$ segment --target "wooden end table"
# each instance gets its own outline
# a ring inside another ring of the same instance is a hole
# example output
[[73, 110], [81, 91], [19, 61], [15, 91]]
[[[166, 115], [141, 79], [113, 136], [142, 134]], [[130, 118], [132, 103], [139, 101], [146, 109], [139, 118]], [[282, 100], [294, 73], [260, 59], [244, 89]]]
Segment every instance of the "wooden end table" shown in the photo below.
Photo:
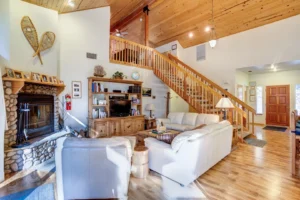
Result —
[[[137, 140], [139, 145], [144, 145], [144, 139], [150, 137], [156, 138], [158, 134], [152, 133], [152, 129], [147, 130], [139, 131], [137, 134]], [[167, 132], [165, 133], [162, 134], [177, 134], [181, 133], [180, 131], [172, 130], [167, 130]]]
[[144, 146], [137, 146], [134, 150], [132, 160], [132, 167], [131, 171], [133, 176], [137, 178], [146, 178], [149, 173], [148, 160], [148, 148]]
[[156, 119], [152, 118], [154, 119], [150, 118], [152, 119], [145, 119], [145, 127], [146, 131], [148, 129], [155, 129], [156, 127]]

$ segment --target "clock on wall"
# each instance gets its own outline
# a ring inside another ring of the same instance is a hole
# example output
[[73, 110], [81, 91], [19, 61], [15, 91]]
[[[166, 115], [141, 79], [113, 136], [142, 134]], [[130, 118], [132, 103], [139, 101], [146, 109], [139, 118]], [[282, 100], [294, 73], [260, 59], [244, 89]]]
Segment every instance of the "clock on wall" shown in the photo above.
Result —
[[133, 78], [131, 79], [138, 80], [140, 79], [140, 75], [139, 72], [133, 72], [131, 76]]

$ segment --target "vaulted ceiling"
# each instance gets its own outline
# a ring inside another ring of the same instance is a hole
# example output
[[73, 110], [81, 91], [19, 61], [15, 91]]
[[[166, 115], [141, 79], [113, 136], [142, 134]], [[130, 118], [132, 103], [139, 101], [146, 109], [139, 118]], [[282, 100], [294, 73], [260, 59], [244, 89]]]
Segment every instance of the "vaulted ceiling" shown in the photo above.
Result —
[[[149, 19], [149, 41], [155, 46], [159, 46], [177, 39], [184, 48], [209, 41], [209, 34], [204, 31], [205, 27], [211, 24], [212, 4], [212, 0], [156, 0], [153, 6], [150, 6]], [[214, 0], [214, 4], [215, 24], [217, 37], [220, 38], [274, 22], [280, 20], [296, 15], [300, 14], [300, 0]], [[150, 0], [74, 0], [75, 6], [71, 8], [68, 4], [68, 0], [24, 0], [24, 1], [59, 11], [59, 13], [64, 13], [101, 7], [111, 5], [111, 26], [125, 18], [132, 13], [143, 4], [150, 2]], [[137, 18], [121, 30], [125, 30], [130, 33], [126, 38], [143, 44], [144, 32], [144, 24]], [[193, 37], [189, 38], [188, 33], [193, 32]]]

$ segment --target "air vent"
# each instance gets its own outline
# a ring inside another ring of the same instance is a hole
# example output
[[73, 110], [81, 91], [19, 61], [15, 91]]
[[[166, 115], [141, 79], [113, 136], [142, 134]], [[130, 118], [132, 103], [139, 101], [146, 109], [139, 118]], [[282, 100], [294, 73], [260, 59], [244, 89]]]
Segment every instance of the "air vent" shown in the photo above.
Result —
[[197, 61], [206, 60], [206, 51], [204, 43], [203, 45], [200, 45], [196, 47], [196, 51], [197, 55], [196, 54], [197, 58]]
[[88, 53], [86, 54], [87, 58], [93, 59], [97, 59], [97, 54], [91, 53], [86, 52]]

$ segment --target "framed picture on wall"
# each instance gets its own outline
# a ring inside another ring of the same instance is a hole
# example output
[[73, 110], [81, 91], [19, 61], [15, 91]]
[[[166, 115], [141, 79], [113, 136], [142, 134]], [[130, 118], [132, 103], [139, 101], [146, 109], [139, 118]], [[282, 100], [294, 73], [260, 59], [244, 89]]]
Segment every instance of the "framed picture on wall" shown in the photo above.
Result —
[[32, 80], [39, 81], [41, 81], [41, 75], [38, 73], [32, 72], [31, 74]]
[[23, 72], [23, 78], [26, 79], [31, 80], [31, 77], [30, 72]]
[[47, 75], [42, 74], [41, 76], [42, 80], [42, 82], [46, 82], [45, 83], [49, 82], [49, 79]]
[[150, 88], [142, 88], [142, 96], [145, 97], [151, 97], [152, 95], [152, 89]]
[[254, 96], [256, 95], [256, 88], [255, 87], [251, 87], [250, 90], [250, 97], [251, 95]]
[[23, 77], [23, 72], [21, 71], [14, 70], [15, 78], [19, 79], [23, 79], [24, 75]]
[[82, 98], [82, 88], [81, 81], [72, 81], [72, 98], [74, 99], [78, 99]]
[[7, 77], [11, 78], [15, 78], [15, 74], [13, 69], [9, 68], [4, 69], [6, 70]]
[[250, 102], [255, 102], [255, 96], [251, 95], [253, 96], [250, 96], [250, 100], [249, 98]]

